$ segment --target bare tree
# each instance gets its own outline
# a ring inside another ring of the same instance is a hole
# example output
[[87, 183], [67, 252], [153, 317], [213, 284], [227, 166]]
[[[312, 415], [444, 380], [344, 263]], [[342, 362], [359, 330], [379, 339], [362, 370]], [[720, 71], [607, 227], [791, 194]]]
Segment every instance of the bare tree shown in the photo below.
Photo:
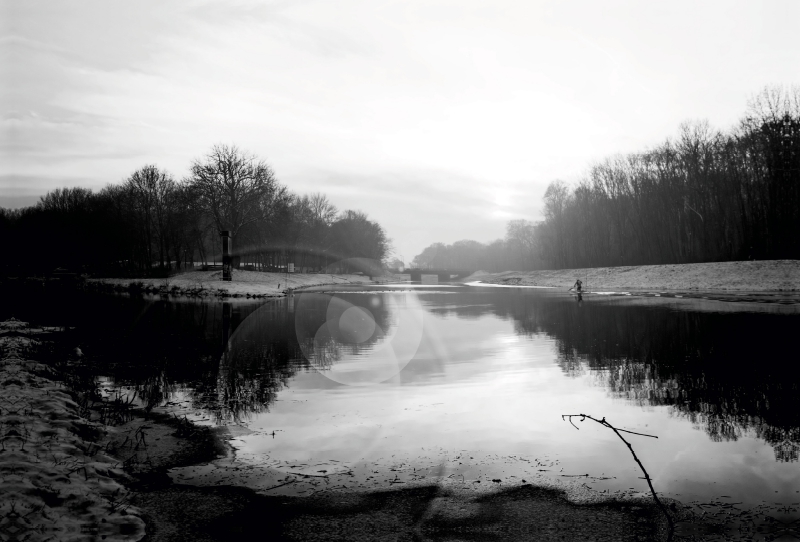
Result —
[[230, 231], [235, 252], [237, 236], [244, 227], [259, 220], [264, 215], [263, 200], [268, 199], [281, 188], [270, 165], [252, 154], [241, 151], [237, 146], [215, 145], [205, 158], [194, 161], [191, 167], [191, 182], [197, 191], [202, 208], [212, 217], [218, 229]]
[[314, 218], [327, 226], [329, 226], [335, 221], [338, 211], [336, 207], [328, 200], [327, 196], [319, 192], [311, 194], [308, 199], [309, 205], [313, 214]]
[[555, 180], [550, 183], [547, 188], [544, 196], [545, 204], [545, 216], [548, 222], [552, 227], [554, 231], [553, 239], [555, 243], [555, 260], [558, 266], [563, 266], [565, 263], [565, 225], [564, 217], [565, 211], [570, 201], [570, 193], [566, 183], [560, 180]]
[[529, 221], [522, 219], [516, 219], [509, 222], [506, 228], [506, 242], [519, 250], [522, 257], [522, 268], [527, 270], [533, 261], [535, 252], [538, 245], [536, 233], [535, 224]]
[[88, 203], [92, 196], [92, 190], [79, 187], [65, 188], [58, 188], [41, 197], [37, 205], [40, 209], [48, 211], [69, 212], [83, 209]]
[[127, 180], [125, 184], [131, 195], [137, 212], [140, 216], [139, 224], [143, 229], [143, 234], [145, 241], [145, 249], [149, 264], [153, 259], [153, 245], [157, 247], [160, 266], [164, 267], [169, 254], [169, 215], [172, 210], [173, 197], [176, 190], [176, 184], [171, 175], [154, 165], [146, 165], [133, 173]]

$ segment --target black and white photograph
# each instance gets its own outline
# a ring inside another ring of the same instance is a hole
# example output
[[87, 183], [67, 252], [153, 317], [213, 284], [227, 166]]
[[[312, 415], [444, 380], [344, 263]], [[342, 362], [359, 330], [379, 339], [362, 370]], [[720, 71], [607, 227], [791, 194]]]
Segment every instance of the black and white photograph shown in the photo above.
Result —
[[235, 542], [800, 541], [800, 4], [795, 0], [638, 1], [634, 0], [0, 0], [0, 542]]

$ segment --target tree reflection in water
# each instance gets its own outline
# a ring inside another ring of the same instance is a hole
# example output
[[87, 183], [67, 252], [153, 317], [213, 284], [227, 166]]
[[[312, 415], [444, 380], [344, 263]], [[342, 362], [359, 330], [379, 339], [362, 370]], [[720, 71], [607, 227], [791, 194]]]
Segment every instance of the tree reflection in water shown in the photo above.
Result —
[[[380, 296], [346, 296], [348, 308], [367, 303], [377, 331], [367, 338], [355, 327], [356, 336], [350, 337], [340, 329], [323, 341], [315, 332], [336, 314], [327, 314], [330, 296], [314, 301], [314, 296], [308, 296], [305, 303], [298, 303], [303, 294], [267, 302], [213, 302], [180, 298], [165, 301], [153, 296], [120, 296], [73, 294], [59, 298], [55, 293], [27, 292], [9, 309], [35, 323], [68, 327], [68, 331], [59, 335], [65, 347], [60, 357], [79, 344], [85, 355], [82, 364], [71, 369], [84, 375], [87, 382], [93, 382], [97, 376], [110, 378], [114, 385], [135, 393], [147, 409], [179, 398], [190, 401], [189, 407], [211, 411], [219, 423], [242, 420], [253, 414], [267, 410], [281, 389], [300, 371], [326, 371], [344, 355], [356, 354], [370, 348], [383, 337], [377, 330], [391, 330], [395, 322]], [[314, 331], [302, 339], [311, 342], [313, 356], [304, 357], [296, 329]], [[69, 309], [80, 305], [80, 312]]]
[[236, 327], [232, 322], [232, 307], [230, 303], [223, 303], [222, 322], [222, 351], [218, 358], [216, 378], [205, 381], [202, 386], [195, 387], [194, 391], [198, 406], [213, 412], [217, 423], [241, 422], [253, 414], [266, 411], [275, 400], [279, 391], [284, 388], [295, 374], [307, 366], [299, 351], [297, 343], [286, 339], [291, 336], [294, 324], [292, 314], [286, 310], [286, 301], [267, 303], [251, 313]]
[[[357, 354], [371, 348], [384, 337], [384, 332], [392, 323], [391, 315], [380, 296], [348, 296], [346, 301], [340, 297], [321, 294], [306, 293], [292, 296], [279, 302], [267, 303], [250, 314], [231, 332], [229, 303], [224, 305], [222, 318], [223, 350], [220, 357], [217, 378], [206, 391], [197, 390], [204, 407], [214, 412], [217, 422], [241, 421], [256, 413], [266, 411], [294, 375], [301, 370], [326, 372], [346, 354]], [[340, 324], [355, 313], [369, 315], [371, 326], [344, 326]]]
[[386, 337], [386, 332], [396, 325], [396, 315], [392, 314], [382, 295], [333, 295], [318, 293], [304, 293], [297, 297], [295, 319], [295, 333], [306, 357], [316, 369], [323, 372], [329, 370], [346, 355], [357, 355], [370, 349]]
[[[504, 290], [467, 290], [457, 295], [439, 296], [425, 308], [436, 314], [449, 314], [472, 319], [493, 315], [513, 321], [516, 332], [522, 335], [545, 334], [556, 340], [559, 364], [567, 375], [591, 374], [615, 395], [642, 405], [669, 406], [674, 414], [689, 419], [716, 441], [735, 440], [748, 431], [773, 446], [778, 461], [797, 461], [800, 444], [800, 375], [794, 338], [800, 323], [800, 314], [718, 313], [640, 306], [627, 299], [605, 301], [590, 297], [578, 305], [572, 297]], [[84, 365], [73, 370], [109, 377], [118, 385], [134, 390], [150, 407], [173, 399], [178, 391], [189, 393], [192, 407], [213, 409], [219, 421], [243, 419], [269, 408], [278, 393], [298, 371], [325, 371], [344, 356], [370, 349], [381, 340], [380, 332], [351, 342], [332, 333], [325, 341], [316, 333], [329, 318], [324, 298], [301, 307], [297, 296], [265, 303], [212, 303], [191, 300], [166, 302], [155, 299], [19, 290], [6, 291], [4, 312], [38, 325], [69, 326], [58, 338], [71, 348], [82, 347]], [[351, 304], [368, 308], [378, 329], [387, 331], [397, 324], [395, 312], [384, 305], [382, 296], [342, 296]], [[300, 341], [312, 341], [314, 355], [307, 360]]]
[[473, 317], [491, 307], [491, 312], [501, 317], [513, 319], [516, 332], [524, 335], [545, 334], [556, 339], [559, 364], [568, 375], [591, 374], [615, 395], [641, 405], [668, 406], [674, 415], [683, 416], [702, 429], [715, 441], [736, 440], [748, 431], [771, 445], [777, 461], [797, 461], [800, 444], [800, 397], [798, 390], [800, 372], [794, 335], [800, 327], [800, 315], [739, 312], [699, 312], [673, 310], [662, 306], [634, 306], [627, 300], [595, 300], [578, 305], [573, 299], [556, 295], [492, 295], [493, 304], [485, 305], [486, 296], [476, 295], [475, 302], [451, 310], [460, 316]]

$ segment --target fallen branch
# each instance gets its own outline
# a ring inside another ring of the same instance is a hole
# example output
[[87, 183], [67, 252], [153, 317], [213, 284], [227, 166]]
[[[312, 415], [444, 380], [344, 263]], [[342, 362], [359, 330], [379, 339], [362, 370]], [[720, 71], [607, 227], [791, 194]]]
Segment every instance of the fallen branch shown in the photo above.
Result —
[[664, 504], [660, 501], [652, 484], [652, 480], [641, 462], [635, 453], [631, 445], [621, 434], [621, 432], [654, 438], [658, 438], [657, 436], [640, 433], [617, 428], [606, 421], [605, 417], [599, 420], [589, 415], [583, 414], [577, 414], [573, 415], [562, 415], [562, 420], [567, 419], [576, 429], [580, 429], [572, 422], [572, 417], [580, 417], [581, 422], [587, 418], [613, 430], [618, 437], [626, 444], [632, 455], [644, 474], [644, 478], [647, 482], [654, 500], [664, 514], [667, 520], [669, 528], [669, 538], [671, 541], [674, 531], [674, 525], [673, 520]]
[[310, 477], [327, 478], [330, 476], [326, 474], [310, 474], [298, 472], [289, 472], [289, 474], [292, 474], [305, 477]]
[[261, 491], [266, 491], [274, 489], [288, 485], [297, 481], [298, 480], [294, 479], [287, 482], [274, 486], [267, 488]]

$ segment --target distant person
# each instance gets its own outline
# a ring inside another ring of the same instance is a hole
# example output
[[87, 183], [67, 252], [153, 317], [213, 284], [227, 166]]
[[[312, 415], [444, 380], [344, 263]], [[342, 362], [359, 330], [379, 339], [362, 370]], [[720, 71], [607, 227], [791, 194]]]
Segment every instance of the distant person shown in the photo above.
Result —
[[575, 285], [572, 285], [574, 286], [570, 288], [570, 290], [575, 289], [579, 293], [583, 292], [582, 291], [582, 281], [579, 279], [577, 279]]

